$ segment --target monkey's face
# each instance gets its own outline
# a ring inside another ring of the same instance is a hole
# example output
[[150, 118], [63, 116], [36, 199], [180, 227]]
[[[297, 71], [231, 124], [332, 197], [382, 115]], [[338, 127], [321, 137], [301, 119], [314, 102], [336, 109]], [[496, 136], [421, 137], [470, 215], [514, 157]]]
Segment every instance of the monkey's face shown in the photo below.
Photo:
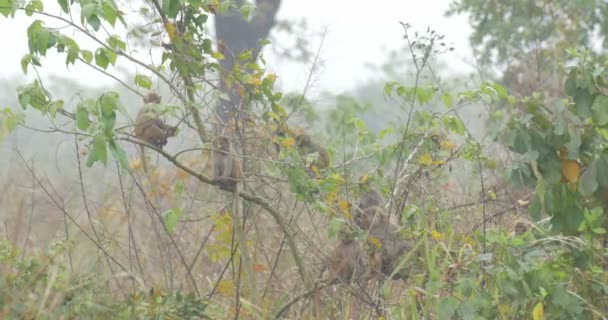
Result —
[[143, 100], [145, 104], [151, 103], [160, 104], [161, 102], [161, 97], [157, 94], [153, 92], [151, 92], [146, 95]]
[[217, 137], [216, 136], [215, 144], [216, 148], [220, 150], [225, 150], [223, 151], [229, 150], [230, 144], [229, 140], [225, 137], [221, 136]]

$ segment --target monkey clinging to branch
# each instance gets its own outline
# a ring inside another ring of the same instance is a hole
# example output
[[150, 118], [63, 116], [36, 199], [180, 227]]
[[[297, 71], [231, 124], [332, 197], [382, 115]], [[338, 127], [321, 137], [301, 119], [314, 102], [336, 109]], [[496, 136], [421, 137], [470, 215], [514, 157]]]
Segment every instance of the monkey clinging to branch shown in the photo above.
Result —
[[[296, 132], [295, 140], [297, 149], [302, 156], [306, 162], [306, 166], [309, 170], [314, 171], [327, 168], [330, 162], [329, 155], [326, 149], [312, 140], [310, 136], [302, 132]], [[308, 157], [311, 157], [316, 157], [311, 162]]]
[[168, 137], [171, 137], [175, 135], [177, 127], [169, 126], [164, 123], [150, 106], [150, 104], [159, 104], [161, 101], [161, 97], [157, 94], [152, 92], [143, 97], [144, 105], [137, 114], [134, 135], [140, 140], [144, 141], [157, 147], [157, 148], [161, 148], [166, 145]]
[[[171, 137], [175, 135], [177, 127], [166, 125], [159, 117], [156, 111], [151, 106], [151, 104], [159, 104], [161, 101], [161, 97], [157, 94], [153, 92], [149, 92], [143, 99], [144, 105], [137, 114], [136, 119], [134, 133], [135, 137], [140, 140], [150, 144], [160, 149], [166, 145], [168, 137]], [[140, 145], [143, 164], [145, 170], [146, 170], [144, 149], [144, 146]]]
[[215, 148], [212, 152], [213, 165], [214, 169], [214, 180], [219, 183], [220, 188], [229, 191], [235, 191], [237, 185], [242, 177], [242, 170], [240, 161], [233, 152], [230, 142], [226, 136], [218, 136], [215, 140]]

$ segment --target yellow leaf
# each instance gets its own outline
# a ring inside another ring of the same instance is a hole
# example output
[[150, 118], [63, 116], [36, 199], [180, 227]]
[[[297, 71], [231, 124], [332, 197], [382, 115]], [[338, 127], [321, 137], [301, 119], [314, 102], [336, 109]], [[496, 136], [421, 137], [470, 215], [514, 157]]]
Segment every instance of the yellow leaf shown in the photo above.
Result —
[[327, 204], [331, 206], [337, 199], [337, 193], [335, 192], [331, 192], [327, 193], [325, 200]]
[[429, 153], [425, 153], [425, 154], [421, 156], [418, 160], [418, 164], [425, 166], [430, 166], [433, 162], [433, 160], [430, 154]]
[[239, 86], [237, 89], [239, 96], [242, 97], [245, 95], [245, 91], [243, 87]]
[[509, 316], [510, 310], [509, 305], [501, 303], [499, 303], [498, 306], [499, 313], [501, 317], [501, 319], [508, 319], [508, 314]]
[[363, 184], [367, 184], [369, 180], [369, 178], [368, 174], [366, 174], [362, 176], [360, 180], [360, 183]]
[[539, 320], [544, 319], [544, 307], [542, 302], [538, 302], [534, 307], [532, 312], [532, 316], [533, 320]]
[[518, 200], [518, 204], [522, 206], [524, 206], [530, 203], [528, 202], [530, 201], [524, 200], [520, 200], [522, 199]]
[[436, 160], [432, 162], [433, 165], [438, 166], [443, 165], [445, 162], [445, 160], [439, 159], [441, 160]]
[[442, 140], [440, 143], [440, 147], [443, 149], [451, 151], [454, 150], [455, 146], [456, 145], [452, 142], [448, 140]]
[[490, 195], [491, 200], [496, 200], [497, 198], [497, 196], [495, 192], [491, 190], [489, 191], [488, 192], [489, 197]]
[[220, 52], [214, 52], [210, 55], [217, 60], [223, 60], [225, 58], [223, 54]]
[[222, 296], [226, 297], [230, 297], [234, 296], [234, 284], [232, 280], [230, 279], [224, 279], [219, 281], [218, 286], [218, 291]]
[[564, 182], [573, 183], [573, 184], [578, 182], [580, 175], [581, 168], [579, 163], [577, 161], [573, 160], [567, 160], [561, 159], [562, 165], [562, 182]]
[[143, 163], [141, 158], [138, 158], [134, 159], [130, 162], [129, 167], [133, 170], [138, 170], [142, 168], [143, 168]]
[[377, 248], [380, 249], [382, 246], [382, 244], [379, 238], [375, 237], [376, 236], [369, 235], [367, 240], [368, 240], [369, 243], [373, 245]]
[[350, 204], [346, 199], [342, 199], [338, 201], [338, 207], [343, 211], [348, 211], [350, 208]]
[[258, 86], [260, 86], [262, 82], [261, 81], [259, 78], [255, 77], [252, 77], [248, 79], [247, 82], [249, 85]]
[[275, 81], [277, 77], [276, 74], [272, 73], [270, 74], [265, 78], [272, 82], [274, 82]]
[[292, 137], [288, 137], [284, 139], [280, 142], [281, 147], [291, 147], [295, 145], [295, 139]]
[[431, 233], [432, 238], [436, 240], [436, 241], [440, 241], [445, 239], [445, 235], [444, 235], [436, 230], [432, 230]]
[[171, 41], [175, 41], [178, 37], [177, 29], [175, 24], [171, 22], [167, 22], [165, 25], [166, 30]]

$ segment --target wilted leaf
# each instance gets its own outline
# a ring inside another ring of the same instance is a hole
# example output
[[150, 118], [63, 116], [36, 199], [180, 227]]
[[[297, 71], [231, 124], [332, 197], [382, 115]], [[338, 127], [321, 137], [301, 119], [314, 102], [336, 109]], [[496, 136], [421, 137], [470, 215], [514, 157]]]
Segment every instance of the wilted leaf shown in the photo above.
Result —
[[532, 316], [533, 320], [540, 320], [544, 319], [544, 306], [542, 302], [538, 302], [534, 307], [532, 312]]
[[562, 166], [562, 182], [575, 183], [577, 183], [579, 179], [580, 175], [581, 168], [579, 163], [577, 162], [579, 161], [571, 160], [561, 160]]
[[418, 164], [425, 166], [430, 166], [433, 162], [432, 156], [428, 153], [423, 154], [418, 160]]

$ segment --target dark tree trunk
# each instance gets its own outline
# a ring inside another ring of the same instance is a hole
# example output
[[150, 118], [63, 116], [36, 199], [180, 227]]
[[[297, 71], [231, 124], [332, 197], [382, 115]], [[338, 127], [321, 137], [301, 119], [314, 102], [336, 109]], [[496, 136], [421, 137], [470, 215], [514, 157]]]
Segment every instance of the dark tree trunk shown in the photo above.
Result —
[[[267, 37], [276, 20], [275, 19], [281, 0], [256, 0], [257, 7], [255, 12], [255, 16], [249, 21], [244, 20], [243, 16], [240, 12], [232, 10], [215, 16], [216, 35], [218, 42], [218, 50], [223, 53], [225, 58], [220, 62], [223, 70], [230, 73], [234, 65], [236, 57], [245, 50], [253, 49], [253, 56], [257, 58], [259, 51], [259, 41]], [[225, 84], [224, 77], [224, 73], [221, 76], [221, 90], [230, 97], [230, 101], [222, 101], [218, 104], [216, 112], [223, 122], [227, 122], [235, 116], [241, 104], [240, 96], [234, 90], [229, 90]], [[239, 6], [244, 2], [241, 0], [236, 2]]]

